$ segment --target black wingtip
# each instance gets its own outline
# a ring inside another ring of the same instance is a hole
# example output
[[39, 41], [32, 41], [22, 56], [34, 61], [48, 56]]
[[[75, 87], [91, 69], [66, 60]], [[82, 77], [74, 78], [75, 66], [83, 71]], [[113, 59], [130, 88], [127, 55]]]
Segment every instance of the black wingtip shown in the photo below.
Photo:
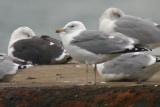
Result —
[[160, 62], [160, 57], [156, 57], [156, 62]]
[[28, 68], [24, 65], [20, 65], [19, 64], [18, 69], [23, 69]]
[[148, 51], [153, 51], [151, 49], [145, 48], [139, 45], [135, 45], [134, 48], [130, 49], [127, 49], [123, 52], [135, 52]]
[[137, 47], [135, 47], [132, 49], [128, 51], [134, 52], [147, 51], [152, 51], [149, 49]]
[[117, 52], [113, 52], [114, 54], [117, 53], [125, 53], [138, 52], [149, 51], [153, 51], [151, 49], [145, 48], [139, 45], [135, 45], [134, 48], [130, 49], [127, 49], [123, 51]]
[[64, 64], [72, 61], [74, 59], [72, 57], [68, 57], [64, 63]]

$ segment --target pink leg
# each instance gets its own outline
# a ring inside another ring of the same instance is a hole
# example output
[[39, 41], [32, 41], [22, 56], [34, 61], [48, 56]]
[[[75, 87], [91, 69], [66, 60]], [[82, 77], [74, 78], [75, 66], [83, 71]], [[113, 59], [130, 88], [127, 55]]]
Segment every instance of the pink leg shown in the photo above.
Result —
[[96, 63], [94, 68], [95, 78], [94, 85], [96, 85], [96, 74], [97, 68]]
[[88, 64], [86, 64], [86, 78], [85, 85], [88, 85]]

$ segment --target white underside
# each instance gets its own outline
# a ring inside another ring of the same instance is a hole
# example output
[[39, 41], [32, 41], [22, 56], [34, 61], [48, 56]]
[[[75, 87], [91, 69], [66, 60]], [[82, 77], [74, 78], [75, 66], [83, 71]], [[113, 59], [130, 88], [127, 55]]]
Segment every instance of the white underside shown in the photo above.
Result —
[[[102, 77], [107, 81], [111, 81], [122, 80], [122, 79], [130, 77], [132, 75], [124, 74], [123, 72], [118, 74], [113, 73], [115, 72], [108, 74], [107, 72], [104, 74], [101, 72], [105, 69], [104, 64], [105, 63], [102, 63], [97, 65], [97, 70], [99, 73], [101, 77]], [[107, 69], [106, 68], [106, 70], [107, 70]]]
[[107, 81], [116, 81], [125, 79], [129, 79], [132, 75], [127, 75], [123, 73], [117, 74], [113, 74], [115, 73], [111, 74], [106, 74], [100, 75]]

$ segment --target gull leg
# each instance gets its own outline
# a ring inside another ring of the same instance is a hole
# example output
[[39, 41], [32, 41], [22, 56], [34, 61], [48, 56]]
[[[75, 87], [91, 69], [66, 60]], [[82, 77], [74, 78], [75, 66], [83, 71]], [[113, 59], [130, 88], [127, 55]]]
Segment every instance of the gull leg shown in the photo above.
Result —
[[88, 85], [88, 64], [86, 64], [86, 78], [85, 85]]
[[96, 85], [96, 77], [97, 65], [95, 64], [94, 70], [95, 76], [94, 81], [94, 85]]

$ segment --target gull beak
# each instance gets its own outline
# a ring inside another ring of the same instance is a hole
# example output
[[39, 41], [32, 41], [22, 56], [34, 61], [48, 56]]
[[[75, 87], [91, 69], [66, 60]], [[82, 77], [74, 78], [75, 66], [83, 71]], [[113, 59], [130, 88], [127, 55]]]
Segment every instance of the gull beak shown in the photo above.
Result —
[[64, 29], [60, 28], [62, 29], [58, 29], [54, 32], [58, 33], [65, 32], [67, 30], [65, 29]]

